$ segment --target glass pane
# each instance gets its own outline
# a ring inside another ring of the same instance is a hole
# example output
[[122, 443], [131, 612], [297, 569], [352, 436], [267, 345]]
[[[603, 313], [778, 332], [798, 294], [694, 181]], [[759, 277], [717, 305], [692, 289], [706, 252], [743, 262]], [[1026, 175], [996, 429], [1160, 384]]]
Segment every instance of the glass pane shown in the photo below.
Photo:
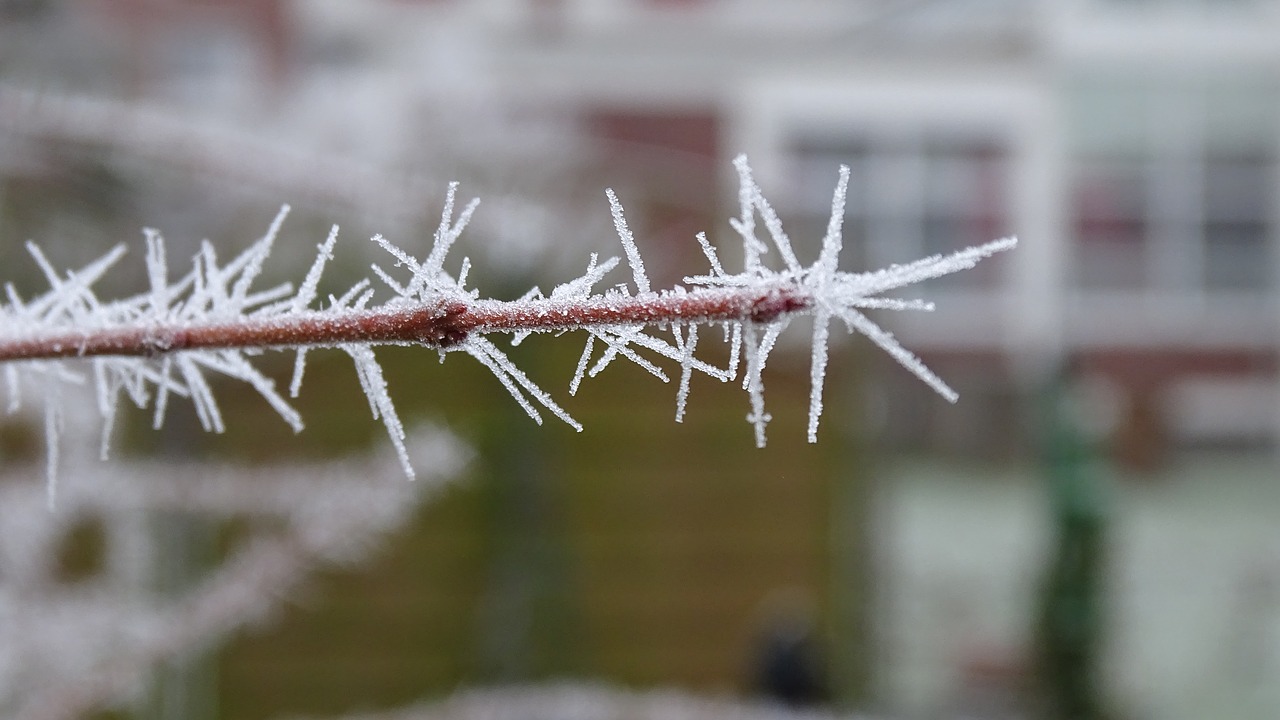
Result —
[[1239, 156], [1210, 156], [1205, 163], [1204, 209], [1205, 215], [1204, 237], [1205, 245], [1204, 283], [1210, 289], [1239, 290], [1264, 290], [1272, 287], [1274, 272], [1268, 232], [1271, 199], [1274, 195], [1273, 180], [1275, 171], [1271, 157], [1261, 154]]
[[815, 139], [811, 138], [794, 144], [792, 152], [793, 181], [796, 188], [795, 202], [807, 212], [829, 215], [832, 192], [838, 177], [838, 167], [842, 164], [850, 166], [850, 183], [846, 206], [846, 217], [863, 214], [866, 210], [863, 206], [868, 184], [871, 180], [868, 171], [870, 147], [865, 140], [858, 138], [831, 138]]
[[1273, 194], [1272, 160], [1264, 154], [1238, 157], [1220, 156], [1207, 158], [1204, 167], [1204, 209], [1206, 218], [1211, 221], [1232, 221], [1265, 223], [1271, 198]]
[[1074, 222], [1077, 240], [1076, 251], [1076, 281], [1083, 287], [1131, 288], [1146, 285], [1146, 253], [1147, 233], [1145, 185], [1142, 162], [1110, 158], [1082, 162], [1077, 168], [1074, 191]]
[[1207, 289], [1245, 291], [1264, 291], [1274, 287], [1274, 262], [1267, 234], [1267, 226], [1261, 222], [1214, 222], [1206, 224], [1205, 284]]
[[934, 144], [926, 149], [927, 159], [925, 202], [932, 211], [954, 215], [987, 215], [998, 214], [997, 209], [1003, 207], [1005, 156], [999, 148], [981, 143], [953, 144]]

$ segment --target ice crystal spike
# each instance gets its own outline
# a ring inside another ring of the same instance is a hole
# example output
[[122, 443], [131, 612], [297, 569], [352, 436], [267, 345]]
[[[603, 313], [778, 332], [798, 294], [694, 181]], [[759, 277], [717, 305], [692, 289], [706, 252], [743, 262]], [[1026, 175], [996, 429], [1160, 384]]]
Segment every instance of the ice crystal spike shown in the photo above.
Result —
[[[372, 238], [394, 261], [392, 268], [372, 267], [382, 300], [368, 277], [316, 308], [322, 272], [333, 256], [339, 228], [333, 227], [299, 286], [255, 287], [289, 210], [284, 205], [262, 238], [227, 263], [220, 263], [212, 244], [203, 243], [188, 272], [174, 279], [159, 231], [144, 230], [148, 288], [136, 296], [105, 302], [95, 294], [94, 283], [125, 253], [119, 246], [78, 271], [58, 272], [35, 244], [27, 245], [50, 290], [25, 300], [8, 284], [0, 308], [0, 356], [11, 413], [30, 397], [42, 398], [48, 442], [49, 499], [54, 502], [59, 432], [70, 403], [67, 385], [91, 384], [104, 428], [103, 455], [121, 396], [141, 408], [151, 407], [158, 428], [173, 397], [189, 398], [203, 427], [219, 433], [226, 427], [208, 378], [220, 374], [249, 384], [294, 431], [302, 430], [302, 418], [252, 360], [263, 348], [297, 350], [288, 397], [299, 395], [309, 349], [327, 347], [343, 350], [351, 357], [374, 419], [382, 420], [406, 476], [414, 477], [403, 428], [373, 349], [384, 344], [420, 344], [446, 354], [462, 351], [486, 367], [535, 422], [545, 410], [579, 431], [583, 428], [488, 337], [505, 331], [517, 342], [534, 332], [584, 331], [588, 336], [570, 383], [570, 392], [620, 358], [636, 364], [666, 383], [670, 379], [655, 360], [663, 358], [680, 366], [675, 419], [685, 417], [693, 373], [742, 383], [757, 444], [764, 445], [770, 416], [765, 409], [763, 373], [776, 342], [796, 315], [812, 315], [808, 440], [817, 440], [832, 322], [865, 336], [950, 402], [958, 394], [862, 311], [871, 309], [932, 310], [931, 302], [883, 296], [888, 291], [966, 269], [1017, 244], [1013, 237], [868, 273], [838, 270], [849, 168], [840, 168], [818, 258], [807, 267], [799, 259], [777, 213], [759, 188], [744, 155], [734, 160], [740, 183], [738, 216], [728, 222], [743, 244], [743, 269], [730, 273], [704, 233], [695, 237], [711, 268], [708, 274], [686, 276], [686, 286], [654, 291], [617, 195], [605, 192], [632, 282], [597, 289], [621, 261], [592, 254], [583, 274], [555, 285], [549, 297], [534, 288], [514, 302], [486, 299], [464, 286], [471, 263], [464, 258], [452, 275], [448, 255], [478, 206], [473, 199], [455, 216], [458, 185], [450, 183], [431, 245], [421, 257], [377, 234]], [[720, 325], [729, 351], [727, 368], [696, 357], [702, 324]], [[44, 391], [24, 394], [24, 384]], [[769, 267], [770, 252], [781, 268]], [[767, 239], [756, 236], [762, 223]]]

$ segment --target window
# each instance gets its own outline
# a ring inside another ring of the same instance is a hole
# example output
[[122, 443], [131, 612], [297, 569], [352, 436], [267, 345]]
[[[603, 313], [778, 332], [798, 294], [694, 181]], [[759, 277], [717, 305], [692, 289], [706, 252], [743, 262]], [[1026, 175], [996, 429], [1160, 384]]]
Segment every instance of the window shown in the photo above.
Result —
[[1088, 289], [1122, 289], [1143, 291], [1265, 293], [1275, 288], [1274, 227], [1271, 208], [1276, 182], [1277, 88], [1271, 84], [1230, 81], [1175, 85], [1132, 80], [1083, 82], [1070, 95], [1073, 160], [1071, 174], [1075, 285]]
[[[1008, 153], [999, 142], [987, 137], [927, 131], [903, 135], [869, 132], [840, 140], [806, 139], [794, 144], [796, 183], [807, 220], [806, 234], [820, 239], [825, 231], [831, 194], [840, 164], [850, 165], [851, 174], [844, 228], [847, 270], [865, 270], [911, 261], [926, 255], [950, 252], [1008, 235], [1006, 190]], [[951, 287], [981, 287], [993, 282], [993, 264], [933, 281]]]
[[1147, 214], [1142, 160], [1134, 158], [1085, 158], [1077, 166], [1074, 205], [1075, 233], [1078, 241], [1076, 270], [1080, 284], [1089, 287], [1120, 287], [1144, 285], [1146, 269]]
[[1206, 244], [1204, 257], [1203, 280], [1205, 287], [1211, 290], [1271, 289], [1274, 279], [1272, 253], [1268, 223], [1268, 209], [1272, 186], [1272, 158], [1261, 154], [1233, 156], [1210, 156], [1205, 159], [1204, 208], [1203, 232]]

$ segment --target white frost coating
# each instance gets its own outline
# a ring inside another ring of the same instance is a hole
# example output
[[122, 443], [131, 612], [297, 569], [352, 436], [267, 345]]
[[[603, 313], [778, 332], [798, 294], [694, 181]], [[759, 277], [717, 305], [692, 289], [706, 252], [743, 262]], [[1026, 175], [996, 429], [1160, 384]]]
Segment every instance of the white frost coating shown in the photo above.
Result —
[[823, 409], [822, 392], [824, 387], [825, 373], [828, 357], [828, 343], [830, 314], [824, 309], [819, 309], [815, 314], [812, 344], [810, 378], [810, 399], [808, 420], [807, 437], [810, 443], [817, 443], [817, 433], [819, 422]]
[[683, 352], [674, 346], [654, 336], [638, 332], [627, 334], [627, 340], [641, 347], [657, 353], [683, 364], [687, 361], [691, 368], [722, 381], [732, 380], [734, 375], [725, 370], [714, 366], [694, 357], [690, 357], [686, 360]]
[[949, 402], [954, 403], [958, 400], [959, 395], [927, 367], [920, 359], [900, 345], [890, 332], [885, 331], [857, 310], [846, 310], [839, 315], [848, 325], [865, 335]]
[[752, 323], [743, 323], [743, 338], [747, 360], [745, 387], [748, 392], [751, 410], [746, 419], [754, 426], [756, 446], [762, 448], [766, 443], [766, 426], [772, 417], [765, 412], [763, 395], [764, 389], [762, 376], [763, 366], [761, 362], [762, 356], [756, 343], [756, 325]]
[[842, 226], [850, 171], [848, 166], [840, 165], [839, 178], [833, 194], [832, 207], [826, 234], [823, 241], [819, 258], [810, 271], [810, 285], [817, 290], [814, 314], [814, 325], [811, 351], [810, 392], [807, 437], [810, 443], [817, 443], [817, 432], [823, 408], [822, 398], [828, 355], [829, 324], [832, 310], [826, 298], [826, 290], [835, 283], [838, 266], [839, 254], [842, 249]]
[[[424, 276], [429, 280], [443, 280], [442, 273], [442, 268], [446, 252], [457, 239], [470, 220], [479, 203], [479, 199], [473, 198], [464, 209], [456, 222], [440, 235], [439, 245], [435, 247], [424, 266]], [[447, 285], [461, 289], [462, 282], [449, 279]], [[446, 219], [442, 217], [442, 229]]]
[[589, 376], [594, 377], [604, 370], [619, 354], [625, 357], [663, 382], [669, 382], [667, 375], [655, 364], [641, 356], [629, 347], [629, 342], [638, 338], [625, 332], [612, 332], [605, 331], [593, 331], [594, 335], [606, 343], [608, 347], [597, 363], [589, 372]]
[[908, 310], [931, 312], [936, 308], [932, 302], [916, 299], [908, 300], [893, 298], [859, 298], [850, 301], [850, 306], [865, 309], [880, 309], [901, 311]]
[[340, 310], [347, 309], [357, 296], [366, 291], [371, 283], [366, 277], [356, 283], [341, 296], [337, 298], [330, 295], [330, 300], [331, 310]]
[[[958, 395], [861, 310], [933, 310], [926, 300], [884, 297], [882, 293], [961, 270], [1017, 244], [1013, 237], [864, 274], [838, 270], [849, 169], [842, 168], [832, 197], [831, 214], [817, 260], [807, 267], [800, 262], [776, 212], [759, 189], [744, 156], [733, 161], [740, 181], [739, 215], [728, 222], [743, 244], [743, 270], [730, 273], [703, 232], [696, 237], [711, 271], [683, 278], [687, 286], [654, 292], [617, 195], [607, 190], [611, 214], [634, 282], [598, 290], [620, 259], [591, 256], [583, 274], [554, 286], [548, 298], [535, 288], [514, 304], [500, 304], [464, 287], [471, 263], [464, 258], [456, 277], [444, 268], [450, 251], [475, 212], [478, 200], [471, 200], [455, 218], [457, 183], [449, 186], [433, 242], [422, 261], [378, 234], [372, 238], [396, 263], [390, 271], [373, 264], [371, 277], [381, 281], [379, 300], [369, 278], [362, 279], [322, 309], [314, 307], [322, 274], [332, 257], [339, 229], [334, 225], [295, 293], [287, 283], [264, 289], [254, 288], [289, 210], [283, 206], [262, 238], [224, 264], [212, 245], [203, 241], [189, 271], [179, 277], [169, 268], [162, 235], [145, 229], [147, 288], [140, 295], [104, 302], [95, 293], [94, 284], [125, 252], [119, 245], [79, 270], [59, 273], [34, 243], [27, 247], [50, 290], [25, 300], [8, 284], [0, 308], [0, 342], [92, 337], [97, 331], [139, 329], [156, 356], [34, 360], [7, 364], [3, 375], [11, 412], [20, 408], [22, 385], [42, 386], [48, 439], [49, 491], [53, 498], [61, 420], [61, 385], [89, 380], [103, 424], [103, 453], [122, 394], [140, 408], [152, 407], [154, 425], [163, 423], [171, 396], [190, 398], [203, 428], [219, 433], [226, 428], [207, 375], [223, 375], [247, 383], [297, 432], [303, 420], [276, 387], [250, 360], [264, 348], [185, 349], [168, 354], [166, 331], [215, 323], [294, 321], [312, 318], [339, 322], [360, 311], [396, 311], [448, 302], [527, 312], [546, 302], [565, 310], [628, 301], [696, 300], [699, 292], [731, 297], [742, 316], [716, 319], [728, 345], [728, 366], [719, 368], [695, 356], [699, 322], [660, 316], [649, 327], [642, 324], [593, 324], [565, 329], [584, 329], [588, 336], [570, 383], [570, 393], [621, 357], [667, 382], [667, 374], [646, 355], [665, 358], [681, 366], [675, 417], [685, 416], [692, 375], [696, 372], [724, 381], [739, 379], [747, 393], [757, 444], [764, 445], [769, 415], [765, 410], [763, 372], [776, 341], [797, 314], [813, 315], [808, 439], [816, 441], [830, 342], [830, 322], [838, 317], [849, 331], [863, 334], [950, 402]], [[441, 356], [462, 351], [484, 365], [532, 418], [541, 422], [539, 405], [577, 430], [582, 427], [487, 338], [476, 331], [436, 349]], [[374, 418], [383, 421], [406, 476], [414, 476], [400, 423], [371, 343], [333, 344], [349, 354]], [[296, 398], [304, 375], [307, 348], [298, 348], [288, 395]], [[517, 342], [540, 328], [516, 327], [510, 331]], [[780, 270], [764, 262], [771, 248], [778, 254]], [[757, 236], [757, 215], [767, 230], [768, 244]], [[70, 368], [85, 365], [88, 372], [76, 374]]]
[[375, 419], [381, 417], [390, 439], [394, 447], [402, 469], [410, 480], [415, 479], [416, 475], [404, 442], [405, 436], [404, 427], [397, 414], [387, 389], [387, 385], [371, 348], [361, 345], [345, 345], [341, 347], [353, 360], [373, 413]]
[[732, 336], [727, 340], [730, 344], [730, 356], [727, 371], [730, 380], [737, 376], [737, 370], [739, 366], [742, 342], [742, 334], [743, 322], [725, 323], [726, 331], [732, 326]]
[[[466, 283], [467, 278], [471, 265], [470, 257], [464, 257], [462, 261], [458, 276], [457, 283], [460, 288], [464, 288]], [[535, 287], [533, 291], [540, 293]]]
[[233, 289], [233, 296], [239, 300], [246, 296], [253, 282], [261, 272], [265, 261], [269, 255], [285, 219], [291, 211], [291, 207], [287, 204], [283, 204], [270, 225], [266, 234], [247, 253], [242, 253], [228, 269], [233, 272], [237, 263], [244, 263], [244, 269], [240, 274]]
[[17, 367], [14, 363], [5, 366], [5, 374], [7, 390], [9, 397], [9, 402], [7, 406], [7, 412], [10, 414], [16, 413], [21, 407], [21, 398]]
[[[377, 264], [372, 264], [371, 268], [381, 281], [385, 284], [398, 296], [403, 296], [408, 294], [407, 289], [402, 286]], [[376, 242], [382, 241], [382, 236], [376, 234], [372, 239]]]
[[[754, 349], [757, 359], [758, 367], [763, 370], [781, 332], [785, 329], [788, 319], [784, 319], [763, 326], [765, 330], [765, 334], [758, 342]], [[749, 380], [744, 379], [744, 389], [748, 387]]]
[[682, 338], [679, 326], [672, 329], [677, 342], [677, 346], [681, 352], [681, 362], [682, 372], [677, 395], [676, 422], [683, 422], [690, 386], [691, 373], [694, 368], [693, 357], [698, 338], [697, 331], [698, 325], [689, 325], [686, 338]]
[[708, 240], [705, 232], [699, 232], [696, 237], [702, 251], [708, 260], [712, 270], [712, 277], [719, 278], [723, 277], [725, 273], [715, 249]]
[[160, 381], [157, 387], [157, 396], [154, 404], [153, 429], [159, 430], [163, 425], [170, 390], [173, 386], [170, 381], [170, 374], [173, 357], [165, 355], [160, 362]]
[[250, 384], [290, 426], [295, 433], [301, 432], [304, 426], [300, 416], [275, 389], [275, 383], [252, 366], [242, 353], [220, 352], [216, 357], [218, 362], [211, 364], [210, 367], [226, 375]]
[[632, 233], [627, 225], [622, 205], [612, 189], [606, 189], [606, 194], [611, 208], [611, 212], [615, 228], [619, 236], [629, 263], [633, 271], [633, 277], [639, 294], [645, 294], [650, 292], [650, 286], [642, 259]]
[[[287, 285], [254, 292], [253, 281], [259, 275], [287, 212], [287, 206], [276, 217], [265, 236], [226, 266], [219, 266], [213, 246], [203, 242], [190, 273], [171, 281], [163, 236], [155, 230], [144, 230], [148, 289], [140, 295], [107, 303], [100, 302], [91, 286], [125, 251], [121, 245], [79, 271], [60, 277], [36, 246], [30, 245], [30, 253], [51, 287], [48, 292], [24, 304], [13, 291], [2, 314], [15, 317], [14, 325], [0, 330], [0, 337], [9, 333], [30, 336], [43, 332], [91, 334], [96, 330], [133, 326], [146, 330], [153, 326], [187, 324], [239, 318], [271, 308], [271, 315], [291, 313], [296, 304], [268, 306], [288, 293]], [[210, 371], [242, 379], [258, 390], [291, 426], [300, 430], [302, 420], [275, 392], [273, 383], [250, 365], [247, 350], [194, 350], [153, 359], [129, 357], [97, 357], [83, 361], [88, 364], [102, 426], [101, 455], [105, 456], [121, 392], [139, 407], [153, 406], [153, 424], [158, 427], [164, 420], [170, 396], [191, 397], [202, 427], [219, 433], [225, 426], [204, 373]], [[46, 401], [55, 396], [52, 390], [64, 381], [61, 361], [24, 363], [20, 370], [9, 369], [11, 404], [16, 410], [18, 375], [40, 371], [51, 389]], [[58, 433], [48, 433], [50, 469], [56, 468]], [[163, 336], [152, 338], [158, 352], [165, 349]], [[50, 427], [57, 428], [56, 413], [48, 415]]]
[[761, 254], [767, 252], [767, 248], [755, 235], [756, 198], [758, 191], [751, 174], [745, 155], [738, 155], [733, 162], [739, 178], [739, 198], [740, 214], [738, 218], [730, 219], [730, 225], [742, 238], [744, 245], [744, 276], [753, 277], [761, 272]]
[[[814, 442], [822, 409], [822, 389], [825, 379], [830, 318], [839, 317], [850, 331], [864, 334], [947, 400], [954, 402], [956, 393], [886, 332], [857, 309], [933, 310], [932, 304], [923, 301], [876, 297], [880, 293], [969, 268], [988, 256], [1014, 248], [1017, 241], [1012, 237], [943, 256], [934, 256], [905, 265], [867, 273], [851, 273], [838, 271], [839, 254], [842, 248], [841, 230], [849, 171], [843, 167], [833, 195], [831, 212], [819, 259], [807, 269], [793, 264], [790, 243], [753, 177], [743, 155], [735, 159], [741, 185], [739, 195], [741, 215], [729, 222], [743, 242], [745, 262], [742, 274], [720, 276], [715, 274], [685, 278], [686, 282], [711, 288], [769, 288], [792, 283], [811, 300], [806, 313], [815, 315], [812, 345], [809, 440]], [[751, 396], [752, 418], [759, 439], [763, 434], [762, 392], [752, 390], [780, 328], [772, 324], [757, 343], [755, 332], [745, 332], [738, 343], [746, 354], [747, 374], [742, 383]], [[786, 267], [781, 271], [770, 270], [760, 259], [765, 251], [755, 233], [755, 213], [759, 212]], [[740, 323], [748, 331], [752, 323]]]
[[44, 411], [44, 428], [46, 436], [46, 482], [47, 492], [46, 496], [47, 506], [50, 511], [56, 509], [60, 436], [63, 428], [62, 407], [62, 388], [58, 382], [49, 382], [46, 387]]
[[220, 433], [224, 432], [225, 428], [218, 407], [210, 389], [200, 370], [191, 356], [177, 358], [179, 370], [183, 377], [191, 394], [192, 401], [203, 429]]
[[306, 356], [308, 351], [308, 347], [301, 347], [296, 350], [295, 363], [290, 384], [289, 393], [291, 398], [296, 398], [299, 396], [305, 371]]
[[552, 299], [561, 299], [566, 300], [577, 299], [581, 300], [590, 297], [592, 287], [603, 279], [604, 275], [611, 271], [620, 261], [615, 257], [608, 258], [604, 263], [597, 265], [598, 255], [592, 252], [585, 275], [571, 281], [558, 285], [554, 288], [551, 295]]
[[166, 296], [166, 290], [168, 286], [167, 273], [167, 265], [163, 238], [159, 232], [150, 228], [144, 228], [143, 232], [147, 243], [147, 253], [146, 262], [151, 293], [150, 302], [150, 310], [159, 319], [168, 308], [168, 300]]
[[109, 459], [109, 442], [114, 426], [116, 414], [116, 407], [115, 396], [119, 389], [119, 380], [115, 378], [107, 378], [104, 364], [98, 363], [94, 365], [94, 386], [98, 408], [103, 420], [100, 437], [99, 454], [100, 460], [105, 461]]
[[339, 231], [339, 225], [333, 224], [325, 242], [317, 247], [317, 255], [303, 282], [290, 304], [290, 310], [295, 313], [305, 310], [313, 301], [317, 293], [319, 281], [327, 262], [333, 260], [333, 253]]
[[576, 395], [579, 386], [584, 377], [594, 346], [595, 334], [588, 334], [582, 353], [576, 367], [574, 375], [570, 383], [569, 389], [570, 395]]
[[526, 392], [546, 408], [562, 420], [580, 432], [584, 428], [513, 364], [508, 357], [487, 340], [481, 337], [471, 337], [466, 344], [474, 347], [467, 351], [492, 370], [504, 386], [535, 421], [541, 424], [541, 416], [520, 390]]
[[[741, 186], [746, 191], [744, 198], [749, 199], [749, 203], [765, 222], [766, 228], [786, 267], [787, 271], [796, 276], [801, 272], [801, 267], [794, 253], [789, 238], [782, 228], [780, 220], [756, 183], [745, 156], [739, 155], [733, 163], [738, 172]], [[847, 180], [847, 167], [844, 171]]]
[[972, 268], [980, 261], [997, 253], [1013, 249], [1017, 243], [1017, 238], [1009, 237], [959, 251], [946, 256], [936, 255], [924, 258], [905, 265], [897, 265], [874, 272], [854, 274], [842, 274], [843, 292], [859, 295], [870, 295], [935, 278]]
[[843, 248], [842, 232], [850, 170], [848, 166], [842, 164], [839, 168], [839, 175], [836, 187], [833, 193], [832, 206], [826, 234], [823, 240], [819, 258], [811, 271], [815, 284], [823, 286], [834, 280], [838, 269], [839, 255]]

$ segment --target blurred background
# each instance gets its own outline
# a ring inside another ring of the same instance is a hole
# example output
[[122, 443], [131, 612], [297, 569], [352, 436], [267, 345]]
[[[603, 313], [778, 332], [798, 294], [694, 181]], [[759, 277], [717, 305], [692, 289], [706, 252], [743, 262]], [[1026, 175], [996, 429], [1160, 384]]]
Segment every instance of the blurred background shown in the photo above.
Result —
[[[378, 231], [411, 251], [426, 249], [449, 179], [484, 201], [460, 245], [484, 294], [507, 299], [579, 274], [590, 253], [619, 254], [602, 189], [617, 188], [655, 281], [668, 285], [705, 268], [693, 234], [728, 240], [727, 218], [737, 212], [731, 157], [745, 151], [804, 259], [816, 257], [840, 163], [852, 167], [843, 269], [874, 269], [1016, 233], [1017, 251], [912, 291], [938, 311], [877, 317], [962, 394], [952, 407], [858, 337], [837, 345], [820, 443], [804, 444], [809, 360], [801, 341], [781, 349], [767, 372], [770, 445], [755, 450], [741, 391], [695, 378], [688, 417], [674, 425], [674, 390], [632, 367], [615, 367], [566, 398], [579, 347], [568, 339], [534, 338], [512, 356], [587, 428], [535, 427], [484, 369], [408, 348], [379, 351], [401, 415], [447, 425], [474, 453], [465, 470], [354, 560], [312, 573], [263, 624], [222, 623], [192, 642], [139, 657], [131, 694], [104, 693], [95, 713], [142, 718], [254, 718], [378, 711], [481, 687], [589, 681], [635, 693], [661, 687], [731, 699], [767, 696], [886, 718], [1271, 718], [1280, 714], [1280, 391], [1280, 1], [1250, 0], [0, 0], [0, 276], [27, 298], [43, 289], [23, 242], [36, 239], [57, 267], [80, 267], [123, 241], [131, 254], [104, 283], [104, 295], [142, 288], [141, 227], [160, 228], [176, 265], [209, 237], [226, 258], [262, 235], [281, 203], [294, 206], [267, 274], [297, 282], [331, 222], [343, 226], [338, 256], [320, 290], [338, 291], [381, 258], [365, 239]], [[0, 633], [42, 644], [23, 613], [98, 586], [116, 588], [100, 605], [192, 594], [240, 542], [283, 526], [244, 509], [138, 505], [41, 516], [48, 542], [23, 542], [25, 526], [0, 528]], [[217, 483], [228, 461], [267, 482], [277, 468], [353, 459], [385, 442], [346, 360], [316, 352], [298, 403], [309, 427], [296, 438], [253, 392], [217, 387], [229, 431], [205, 436], [186, 405], [158, 432], [140, 412], [119, 430], [118, 472], [195, 485]], [[3, 484], [35, 487], [42, 480], [40, 422], [18, 412], [0, 425]], [[104, 646], [85, 633], [80, 643], [58, 636], [56, 662], [98, 678]], [[0, 658], [0, 708], [25, 708], [21, 657]], [[262, 359], [285, 379], [291, 357]]]

